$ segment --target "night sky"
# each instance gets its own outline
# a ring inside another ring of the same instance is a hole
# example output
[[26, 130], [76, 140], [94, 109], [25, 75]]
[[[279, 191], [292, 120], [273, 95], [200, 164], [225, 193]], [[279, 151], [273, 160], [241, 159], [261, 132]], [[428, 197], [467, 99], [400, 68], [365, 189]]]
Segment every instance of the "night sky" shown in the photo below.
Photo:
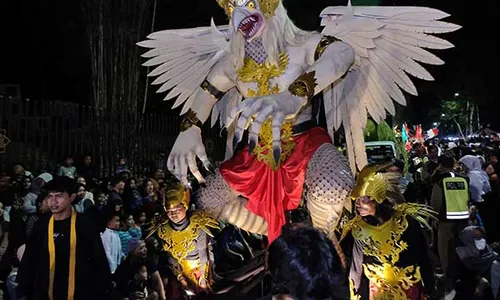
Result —
[[[48, 1], [26, 0], [1, 0], [0, 5], [0, 32], [2, 39], [0, 43], [0, 83], [21, 83], [22, 94], [24, 98], [39, 99], [62, 100], [88, 104], [91, 95], [90, 84], [90, 60], [80, 0], [56, 0]], [[413, 98], [406, 111], [411, 111], [413, 120], [432, 118], [441, 99], [449, 99], [457, 92], [463, 95], [467, 95], [479, 103], [483, 123], [489, 122], [500, 130], [500, 121], [497, 116], [500, 106], [497, 102], [498, 94], [496, 69], [500, 68], [498, 50], [494, 45], [498, 38], [498, 16], [494, 15], [493, 1], [433, 0], [382, 0], [382, 5], [413, 5], [434, 7], [445, 11], [453, 15], [447, 20], [464, 26], [460, 31], [442, 36], [454, 43], [457, 48], [433, 52], [446, 61], [445, 66], [433, 67], [426, 66], [437, 80], [432, 83], [425, 83], [415, 79], [420, 95], [417, 100]], [[210, 17], [214, 17], [217, 24], [224, 24], [225, 16], [214, 0], [171, 1], [158, 0], [156, 21], [154, 25], [155, 30], [209, 25]], [[289, 0], [284, 2], [292, 19], [303, 29], [316, 29], [319, 24], [319, 12], [327, 5], [344, 5], [345, 1]], [[148, 107], [162, 107], [167, 111], [168, 104], [159, 105], [158, 100], [152, 96]]]

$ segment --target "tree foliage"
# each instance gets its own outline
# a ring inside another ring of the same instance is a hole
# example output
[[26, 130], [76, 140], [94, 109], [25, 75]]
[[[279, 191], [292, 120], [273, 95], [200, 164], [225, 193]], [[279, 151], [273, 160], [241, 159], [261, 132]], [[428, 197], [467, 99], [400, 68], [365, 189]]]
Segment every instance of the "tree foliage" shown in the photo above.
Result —
[[364, 132], [365, 142], [376, 141], [391, 141], [396, 142], [396, 138], [394, 132], [390, 126], [383, 120], [377, 125], [372, 119], [368, 119]]
[[377, 135], [379, 139], [379, 140], [386, 141], [391, 141], [396, 142], [396, 139], [395, 134], [393, 130], [385, 121], [382, 121], [378, 124], [377, 129]]
[[378, 140], [377, 131], [377, 126], [375, 122], [373, 120], [369, 119], [368, 118], [364, 131], [364, 138], [366, 142], [376, 141]]
[[467, 121], [467, 106], [466, 102], [460, 99], [451, 99], [447, 100], [441, 101], [441, 105], [442, 119], [446, 121], [451, 120], [458, 122], [461, 126], [465, 126]]
[[450, 99], [441, 101], [441, 118], [442, 122], [454, 123], [458, 133], [463, 137], [464, 137], [463, 129], [467, 128], [468, 123], [469, 113], [468, 104], [466, 100], [461, 99], [457, 98], [458, 99]]
[[406, 151], [406, 146], [401, 137], [397, 137], [394, 131], [388, 123], [383, 120], [377, 125], [372, 119], [368, 119], [364, 132], [365, 142], [380, 141], [391, 141], [395, 143], [396, 147], [396, 154], [398, 159], [402, 160], [405, 164], [405, 168], [404, 172], [406, 172], [408, 167], [408, 154]]

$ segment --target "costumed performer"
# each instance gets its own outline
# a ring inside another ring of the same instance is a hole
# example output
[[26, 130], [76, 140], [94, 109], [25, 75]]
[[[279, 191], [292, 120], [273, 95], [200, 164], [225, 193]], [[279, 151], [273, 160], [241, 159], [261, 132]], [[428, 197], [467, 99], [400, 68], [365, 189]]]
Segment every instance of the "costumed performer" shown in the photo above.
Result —
[[[367, 166], [358, 174], [357, 183], [351, 194], [352, 199], [355, 199], [357, 215], [343, 227], [342, 240], [349, 232], [353, 236], [354, 242], [352, 263], [349, 276], [351, 283], [351, 299], [401, 299], [421, 300], [434, 294], [434, 283], [433, 272], [427, 252], [427, 245], [422, 231], [421, 224], [428, 226], [427, 219], [434, 216], [434, 212], [426, 206], [412, 203], [403, 203], [404, 199], [399, 190], [398, 174], [390, 172], [382, 173], [390, 164], [374, 166]], [[361, 279], [363, 272], [369, 281], [369, 290], [362, 286]]]
[[183, 288], [193, 290], [197, 294], [202, 291], [208, 291], [212, 282], [211, 273], [211, 263], [210, 258], [211, 252], [211, 240], [213, 236], [210, 230], [219, 228], [219, 223], [208, 215], [200, 211], [189, 211], [190, 194], [190, 190], [182, 184], [176, 183], [168, 188], [165, 205], [165, 214], [159, 216], [152, 221], [151, 231], [148, 237], [154, 234], [157, 235], [162, 245], [162, 249], [167, 253], [168, 259], [168, 266]]

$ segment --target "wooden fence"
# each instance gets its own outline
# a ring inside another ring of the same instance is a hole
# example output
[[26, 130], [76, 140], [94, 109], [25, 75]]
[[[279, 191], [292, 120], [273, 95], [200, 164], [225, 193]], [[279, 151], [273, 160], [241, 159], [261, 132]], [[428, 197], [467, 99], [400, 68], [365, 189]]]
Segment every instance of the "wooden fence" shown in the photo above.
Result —
[[[7, 146], [6, 152], [0, 155], [1, 170], [5, 170], [14, 163], [21, 162], [30, 170], [36, 173], [46, 170], [54, 170], [66, 155], [74, 155], [75, 161], [85, 154], [90, 154], [100, 171], [100, 176], [109, 176], [116, 165], [118, 158], [123, 156], [127, 158], [130, 167], [138, 171], [154, 162], [165, 161], [179, 131], [180, 117], [175, 117], [153, 113], [142, 116], [125, 116], [102, 113], [98, 122], [95, 108], [62, 101], [32, 101], [0, 94], [0, 129], [5, 129], [11, 144]], [[206, 127], [203, 132], [208, 154], [215, 160], [223, 159], [224, 142], [219, 129]]]

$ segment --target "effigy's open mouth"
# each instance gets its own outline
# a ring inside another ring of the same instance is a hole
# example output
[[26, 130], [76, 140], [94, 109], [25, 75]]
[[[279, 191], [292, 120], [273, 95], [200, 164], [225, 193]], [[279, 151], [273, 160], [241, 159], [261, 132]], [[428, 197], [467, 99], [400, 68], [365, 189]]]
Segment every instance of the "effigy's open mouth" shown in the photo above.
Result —
[[238, 29], [244, 36], [247, 40], [253, 38], [258, 32], [262, 25], [262, 21], [263, 21], [261, 16], [257, 14], [254, 14], [247, 17], [241, 21], [238, 27]]

